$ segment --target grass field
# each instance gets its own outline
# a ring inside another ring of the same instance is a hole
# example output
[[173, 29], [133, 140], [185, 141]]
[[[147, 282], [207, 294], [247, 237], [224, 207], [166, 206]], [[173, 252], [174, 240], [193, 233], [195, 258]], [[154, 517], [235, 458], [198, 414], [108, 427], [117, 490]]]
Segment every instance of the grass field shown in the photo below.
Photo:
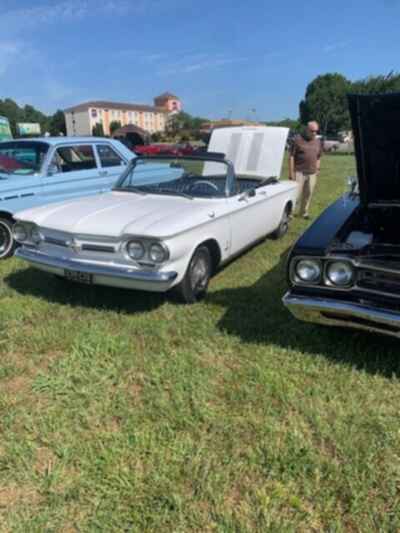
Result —
[[[308, 223], [295, 218], [288, 235], [280, 241], [267, 240], [224, 269], [212, 280], [207, 301], [191, 306], [177, 305], [164, 296], [66, 284], [32, 269], [16, 259], [0, 263], [0, 531], [31, 532], [116, 531], [204, 532], [305, 531], [398, 531], [400, 527], [400, 344], [395, 340], [364, 333], [318, 327], [293, 320], [279, 301], [285, 290], [285, 254]], [[351, 156], [325, 156], [312, 211], [313, 217], [345, 190], [345, 176], [355, 172]]]

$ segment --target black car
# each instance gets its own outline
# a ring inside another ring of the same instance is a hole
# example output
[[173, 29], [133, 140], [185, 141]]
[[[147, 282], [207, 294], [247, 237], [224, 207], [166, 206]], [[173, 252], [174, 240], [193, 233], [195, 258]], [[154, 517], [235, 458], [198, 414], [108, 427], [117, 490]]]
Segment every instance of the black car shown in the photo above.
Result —
[[352, 190], [327, 208], [294, 245], [288, 260], [288, 277], [290, 288], [282, 300], [296, 318], [306, 321], [329, 325], [363, 329], [400, 337], [400, 93], [375, 95], [349, 95], [348, 99], [355, 141], [358, 181], [353, 182]]

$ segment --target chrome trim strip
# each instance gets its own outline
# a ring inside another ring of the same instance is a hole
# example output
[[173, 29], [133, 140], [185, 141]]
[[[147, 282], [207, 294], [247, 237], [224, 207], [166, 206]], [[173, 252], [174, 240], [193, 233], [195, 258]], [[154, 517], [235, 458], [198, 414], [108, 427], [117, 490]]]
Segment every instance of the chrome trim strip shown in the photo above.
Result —
[[16, 250], [15, 255], [20, 258], [34, 265], [42, 265], [55, 268], [66, 269], [101, 276], [108, 276], [112, 278], [117, 278], [136, 281], [163, 283], [173, 281], [177, 276], [177, 272], [172, 271], [168, 272], [158, 272], [137, 271], [127, 265], [127, 268], [104, 266], [62, 258], [53, 257], [36, 250], [29, 250], [24, 247], [21, 247]]
[[[303, 321], [322, 324], [360, 329], [382, 333], [393, 336], [400, 337], [400, 314], [386, 309], [379, 309], [365, 305], [354, 303], [316, 297], [293, 295], [288, 291], [282, 299], [282, 302], [296, 318]], [[359, 323], [352, 321], [352, 317], [371, 323], [371, 325], [364, 323]], [[324, 316], [324, 313], [331, 313], [340, 316], [332, 317]]]

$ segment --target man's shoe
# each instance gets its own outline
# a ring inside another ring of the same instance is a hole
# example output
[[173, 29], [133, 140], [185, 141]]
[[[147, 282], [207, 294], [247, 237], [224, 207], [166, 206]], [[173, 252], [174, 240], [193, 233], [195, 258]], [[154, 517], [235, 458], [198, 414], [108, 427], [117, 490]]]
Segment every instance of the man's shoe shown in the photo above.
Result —
[[307, 220], [310, 218], [308, 214], [304, 214], [303, 217], [306, 221]]

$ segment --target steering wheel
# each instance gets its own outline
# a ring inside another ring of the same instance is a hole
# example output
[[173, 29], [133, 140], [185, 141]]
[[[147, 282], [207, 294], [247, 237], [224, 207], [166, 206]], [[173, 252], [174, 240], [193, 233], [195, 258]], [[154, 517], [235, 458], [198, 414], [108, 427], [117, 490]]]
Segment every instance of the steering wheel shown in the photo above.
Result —
[[215, 184], [210, 181], [206, 180], [198, 180], [188, 186], [188, 191], [189, 193], [193, 191], [193, 189], [194, 189], [199, 186], [205, 186], [210, 188], [214, 191], [218, 193], [219, 193], [219, 189], [218, 188]]

